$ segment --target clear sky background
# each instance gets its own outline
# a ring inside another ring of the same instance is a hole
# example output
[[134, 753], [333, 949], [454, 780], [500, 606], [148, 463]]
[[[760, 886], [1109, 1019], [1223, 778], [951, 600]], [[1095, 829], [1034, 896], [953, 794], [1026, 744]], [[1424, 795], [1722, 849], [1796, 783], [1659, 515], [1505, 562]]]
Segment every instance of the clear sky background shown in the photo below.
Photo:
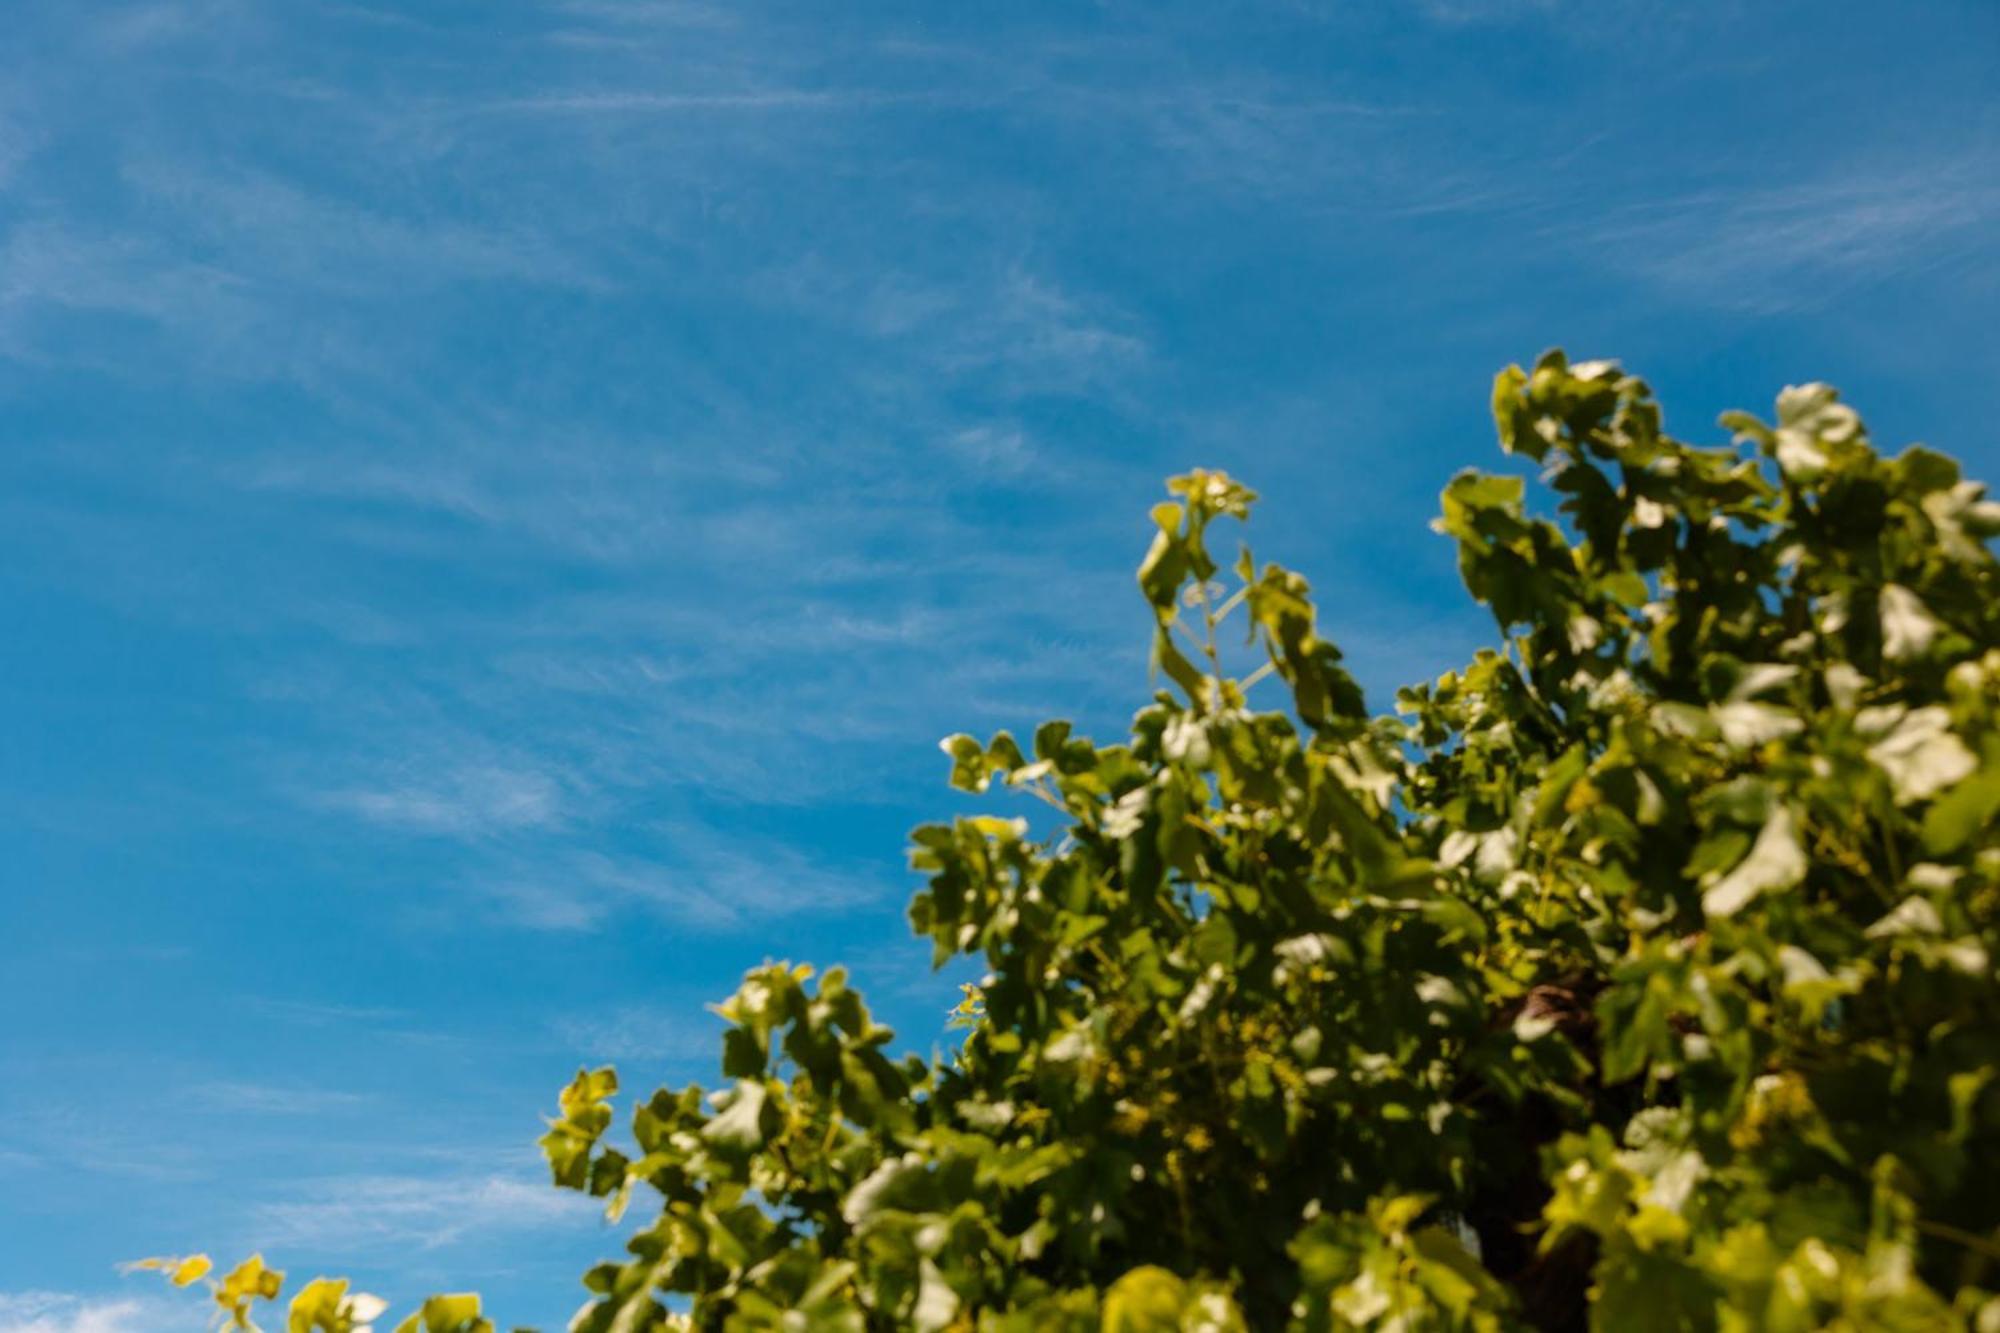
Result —
[[1428, 520], [1451, 473], [1497, 460], [1485, 406], [1491, 373], [1554, 342], [1646, 373], [1681, 435], [1713, 440], [1713, 415], [1810, 378], [1840, 383], [1888, 446], [1922, 438], [1998, 474], [1993, 392], [2000, 370], [2000, 7], [1987, 0], [1890, 4], [1524, 0], [769, 4], [663, 0], [4, 2], [0, 78], [0, 1333], [174, 1333], [205, 1315], [113, 1270], [118, 1259], [199, 1248], [354, 1276], [389, 1298], [477, 1286], [501, 1318], [559, 1328], [620, 1236], [548, 1189], [531, 1140], [577, 1064], [616, 1059], [635, 1085], [717, 1079], [707, 1003], [765, 956], [847, 962], [912, 1045], [929, 1047], [954, 996], [902, 925], [906, 828], [955, 809], [936, 739], [1063, 715], [1110, 734], [1146, 699], [1146, 614], [1130, 581], [1163, 475], [1221, 465], [1263, 490], [1256, 547], [1305, 571], [1373, 698], [1453, 665], [1487, 636]]

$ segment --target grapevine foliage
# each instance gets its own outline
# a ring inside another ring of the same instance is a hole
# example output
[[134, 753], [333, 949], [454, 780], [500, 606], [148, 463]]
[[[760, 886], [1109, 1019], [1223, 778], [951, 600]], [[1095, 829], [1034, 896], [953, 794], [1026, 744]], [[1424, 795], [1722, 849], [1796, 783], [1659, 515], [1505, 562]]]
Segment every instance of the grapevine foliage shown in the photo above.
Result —
[[[1647, 385], [1614, 365], [1550, 355], [1497, 377], [1492, 402], [1502, 448], [1541, 465], [1560, 516], [1537, 517], [1518, 477], [1468, 472], [1450, 481], [1436, 528], [1457, 543], [1465, 585], [1499, 622], [1502, 644], [1371, 714], [1295, 572], [1216, 554], [1219, 526], [1247, 517], [1254, 495], [1219, 472], [1175, 478], [1137, 581], [1157, 620], [1154, 657], [1165, 685], [1119, 744], [1098, 744], [1053, 721], [1032, 737], [946, 740], [955, 786], [1039, 797], [1054, 816], [976, 815], [914, 832], [912, 924], [942, 961], [974, 954], [988, 970], [957, 1015], [963, 1039], [942, 1058], [900, 1058], [841, 970], [766, 965], [724, 1003], [723, 1088], [656, 1091], [612, 1144], [614, 1072], [580, 1073], [542, 1141], [557, 1183], [643, 1214], [623, 1259], [592, 1269], [577, 1333], [670, 1329], [991, 1330], [2000, 1329], [2000, 805], [2000, 508], [1946, 456], [1918, 447], [1884, 458], [1828, 386], [1786, 389], [1773, 424], [1730, 413], [1731, 445], [1699, 448], [1668, 437]], [[1241, 630], [1259, 665], [1231, 676]]]

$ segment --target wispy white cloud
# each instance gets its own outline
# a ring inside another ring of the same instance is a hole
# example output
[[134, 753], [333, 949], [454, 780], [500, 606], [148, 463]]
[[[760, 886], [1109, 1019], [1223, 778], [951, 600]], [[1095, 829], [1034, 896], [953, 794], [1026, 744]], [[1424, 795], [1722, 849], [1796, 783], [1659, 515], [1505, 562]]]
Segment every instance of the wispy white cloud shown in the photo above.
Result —
[[213, 264], [167, 253], [145, 239], [47, 220], [18, 223], [0, 236], [0, 334], [21, 338], [20, 328], [28, 318], [49, 308], [133, 315], [166, 324], [185, 320], [214, 336], [240, 324], [250, 308], [239, 277]]
[[945, 448], [987, 477], [993, 479], [1014, 478], [1031, 471], [1047, 476], [1054, 466], [1022, 428], [1015, 425], [983, 423], [958, 430], [946, 436], [942, 442]]
[[181, 247], [217, 249], [235, 269], [289, 303], [314, 292], [343, 294], [440, 286], [455, 280], [507, 279], [522, 283], [600, 290], [605, 283], [582, 261], [532, 230], [468, 224], [436, 208], [405, 200], [406, 215], [315, 192], [275, 175], [244, 170], [227, 175], [162, 156], [134, 157], [123, 170], [127, 182], [155, 216], [173, 220]]
[[177, 1311], [157, 1301], [115, 1297], [89, 1297], [53, 1291], [0, 1292], [0, 1333], [167, 1333], [172, 1329], [193, 1330], [204, 1327], [198, 1305]]
[[1014, 265], [979, 303], [962, 305], [963, 326], [956, 344], [948, 344], [940, 359], [953, 370], [996, 367], [1031, 381], [1038, 391], [1073, 392], [1101, 383], [1106, 375], [1131, 366], [1145, 356], [1148, 344], [1131, 320], [1102, 299], [1092, 300], [1029, 269]]
[[1110, 392], [1147, 369], [1151, 342], [1141, 320], [1104, 294], [1017, 256], [996, 256], [969, 263], [962, 260], [933, 269], [913, 267], [891, 255], [808, 253], [756, 273], [747, 281], [745, 295], [888, 348], [901, 349], [924, 378], [882, 388], [907, 396], [915, 385], [981, 382], [1015, 395]]
[[212, 37], [226, 24], [242, 14], [241, 0], [141, 0], [116, 7], [109, 15], [90, 28], [90, 41], [101, 49], [124, 54], [179, 41], [196, 41]]
[[483, 521], [496, 521], [503, 516], [488, 483], [468, 475], [468, 471], [447, 458], [403, 459], [398, 463], [382, 457], [329, 456], [321, 451], [302, 450], [287, 452], [267, 451], [251, 457], [219, 460], [220, 480], [250, 493], [300, 497], [309, 500], [341, 500], [383, 504]]
[[1117, 100], [1098, 110], [1132, 126], [1159, 151], [1150, 168], [1168, 178], [1157, 186], [1200, 187], [1212, 198], [1254, 206], [1274, 199], [1318, 212], [1390, 216], [1433, 210], [1465, 211], [1491, 205], [1497, 187], [1484, 177], [1470, 183], [1461, 169], [1444, 165], [1432, 150], [1434, 137], [1449, 131], [1444, 118], [1422, 103], [1389, 103], [1337, 98], [1268, 79], [1225, 81], [1166, 95]]
[[1840, 299], [1855, 287], [1926, 269], [1948, 267], [1993, 250], [1992, 236], [2000, 221], [2000, 157], [1978, 153], [1854, 168], [1779, 185], [1707, 190], [1613, 209], [1579, 228], [1559, 228], [1558, 234], [1579, 235], [1598, 262], [1629, 269], [1679, 297], [1765, 313], [1811, 309]]
[[15, 173], [40, 145], [42, 137], [30, 125], [4, 94], [0, 92], [0, 187], [5, 187]]
[[308, 800], [321, 808], [348, 813], [368, 822], [403, 831], [464, 837], [551, 826], [562, 819], [563, 797], [561, 786], [544, 773], [462, 765], [426, 774], [419, 763], [398, 766], [420, 770], [383, 786], [329, 789], [311, 793]]
[[473, 896], [490, 902], [500, 918], [525, 927], [553, 930], [588, 930], [619, 912], [640, 911], [708, 932], [766, 925], [772, 920], [841, 912], [879, 900], [886, 890], [902, 886], [896, 873], [870, 874], [826, 863], [784, 843], [767, 840], [741, 847], [713, 829], [685, 823], [660, 832], [648, 855], [612, 854], [581, 847], [563, 849], [527, 848], [497, 854], [486, 868], [468, 874], [463, 885]]
[[519, 113], [550, 113], [580, 115], [631, 115], [661, 113], [793, 111], [810, 112], [878, 107], [931, 99], [929, 95], [866, 89], [803, 89], [773, 88], [747, 91], [667, 93], [642, 91], [553, 93], [493, 102], [475, 109], [486, 114]]
[[625, 1005], [599, 1012], [558, 1018], [550, 1026], [555, 1040], [582, 1061], [608, 1060], [713, 1064], [719, 1051], [718, 1022], [707, 1018], [695, 1005], [665, 1009], [653, 1006]]
[[313, 1115], [352, 1110], [372, 1101], [367, 1095], [344, 1090], [258, 1082], [219, 1080], [192, 1085], [185, 1092], [186, 1099], [204, 1110], [227, 1114]]
[[677, 30], [687, 28], [735, 28], [743, 23], [743, 13], [735, 7], [696, 0], [560, 0], [553, 8], [565, 14], [596, 21], [616, 27]]
[[1448, 25], [1465, 25], [1512, 22], [1531, 17], [1541, 18], [1556, 13], [1562, 6], [1561, 0], [1417, 0], [1416, 8], [1427, 18]]
[[435, 1249], [476, 1237], [485, 1239], [542, 1228], [593, 1212], [592, 1202], [554, 1189], [541, 1177], [484, 1174], [463, 1176], [379, 1175], [328, 1178], [300, 1183], [301, 1197], [262, 1204], [253, 1210], [252, 1226], [271, 1248], [323, 1254], [367, 1254], [406, 1248]]
[[[245, 166], [227, 172], [141, 140], [127, 147], [118, 174], [125, 198], [122, 210], [81, 210], [60, 195], [24, 187], [14, 220], [0, 223], [0, 356], [32, 363], [116, 369], [119, 356], [69, 336], [65, 319], [80, 313], [121, 316], [148, 327], [162, 339], [159, 351], [175, 368], [216, 380], [289, 380], [335, 396], [357, 381], [394, 380], [400, 368], [381, 340], [380, 305], [474, 283], [604, 292], [608, 282], [546, 226], [467, 223], [435, 199], [375, 196], [369, 203]], [[26, 157], [0, 118], [0, 182]]]
[[[415, 614], [389, 604], [359, 603], [369, 634], [341, 633], [344, 643], [383, 650], [258, 673], [251, 683], [260, 701], [326, 725], [329, 744], [309, 770], [282, 778], [312, 808], [406, 834], [456, 838], [485, 848], [469, 878], [508, 920], [552, 929], [587, 930], [619, 910], [646, 910], [719, 928], [801, 903], [849, 904], [865, 896], [842, 877], [790, 864], [763, 875], [815, 886], [780, 900], [727, 858], [689, 853], [686, 826], [646, 841], [657, 850], [592, 861], [576, 853], [608, 840], [637, 802], [685, 790], [735, 802], [796, 804], [837, 793], [865, 798], [911, 756], [928, 771], [935, 736], [1018, 706], [1002, 693], [1030, 689], [1058, 708], [1142, 676], [1143, 627], [1122, 636], [1103, 604], [1138, 606], [1122, 567], [1091, 574], [1071, 568], [1061, 545], [997, 547], [960, 510], [1001, 483], [1045, 496], [1095, 479], [1088, 461], [1051, 458], [1017, 421], [985, 414], [977, 425], [944, 426], [918, 462], [861, 445], [836, 461], [775, 451], [766, 467], [754, 445], [717, 476], [702, 477], [674, 453], [607, 445], [573, 452], [503, 444], [439, 465], [434, 449], [401, 466], [385, 451], [344, 477], [329, 460], [236, 461], [223, 475], [263, 501], [317, 505], [324, 496], [365, 503], [405, 532], [444, 518], [423, 558], [452, 572], [534, 544], [539, 559], [587, 560], [602, 570], [584, 588], [557, 588], [495, 611], [448, 606]], [[1106, 516], [1092, 511], [1067, 531], [1072, 540], [1094, 540]], [[816, 466], [838, 470], [803, 494], [787, 478]], [[524, 849], [527, 834], [560, 836]], [[298, 616], [297, 598], [275, 609]]]
[[318, 1026], [338, 1025], [345, 1026], [397, 1022], [409, 1018], [407, 1011], [388, 1007], [261, 996], [248, 998], [246, 1003], [258, 1011], [305, 1025]]
[[492, 904], [494, 916], [508, 924], [531, 930], [555, 932], [585, 932], [597, 929], [611, 912], [609, 896], [598, 892], [599, 886], [568, 873], [566, 869], [552, 869], [545, 858], [529, 858], [525, 864], [473, 873], [467, 880], [473, 896]]
[[[468, 879], [512, 921], [583, 930], [622, 910], [644, 910], [717, 928], [757, 922], [760, 913], [846, 906], [869, 899], [877, 887], [787, 854], [784, 828], [762, 837], [755, 861], [714, 842], [685, 811], [630, 846], [634, 807], [693, 795], [737, 805], [788, 806], [825, 798], [880, 800], [896, 771], [935, 769], [934, 737], [967, 726], [1034, 724], [1034, 710], [1069, 712], [1143, 683], [1143, 637], [1125, 572], [1088, 576], [1061, 567], [1061, 553], [941, 553], [927, 570], [901, 559], [865, 576], [865, 591], [787, 588], [786, 560], [772, 556], [769, 582], [760, 572], [753, 521], [730, 556], [735, 598], [726, 605], [701, 592], [705, 565], [685, 597], [636, 593], [565, 595], [529, 612], [453, 625], [449, 637], [467, 650], [418, 679], [400, 671], [398, 649], [378, 675], [364, 657], [341, 671], [265, 684], [258, 693], [275, 710], [323, 720], [332, 745], [310, 769], [283, 779], [311, 808], [393, 833], [461, 840], [477, 854]], [[1129, 625], [1101, 613], [1105, 604], [1132, 609]], [[1015, 444], [973, 439], [963, 447], [1014, 450]], [[627, 845], [615, 856], [582, 854], [607, 843]], [[809, 547], [792, 556], [803, 567], [815, 559]]]

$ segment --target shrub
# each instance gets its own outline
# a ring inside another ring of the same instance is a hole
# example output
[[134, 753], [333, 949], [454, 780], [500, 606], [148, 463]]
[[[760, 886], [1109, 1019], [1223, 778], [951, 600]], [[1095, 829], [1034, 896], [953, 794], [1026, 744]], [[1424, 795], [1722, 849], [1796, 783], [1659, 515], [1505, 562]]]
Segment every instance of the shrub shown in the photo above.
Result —
[[[1701, 448], [1668, 438], [1647, 385], [1612, 365], [1551, 355], [1498, 376], [1492, 401], [1502, 449], [1541, 465], [1561, 516], [1532, 515], [1519, 478], [1468, 472], [1450, 481], [1436, 528], [1457, 543], [1465, 585], [1498, 621], [1502, 643], [1371, 715], [1295, 572], [1213, 554], [1218, 526], [1248, 517], [1253, 493], [1219, 472], [1175, 478], [1139, 574], [1164, 684], [1119, 744], [1098, 744], [1053, 721], [1031, 738], [948, 739], [954, 785], [1040, 799], [1039, 820], [983, 813], [915, 831], [913, 925], [940, 961], [977, 954], [989, 970], [957, 1013], [963, 1040], [943, 1059], [900, 1058], [841, 971], [766, 965], [724, 1003], [723, 1091], [662, 1090], [636, 1105], [626, 1146], [609, 1145], [615, 1074], [580, 1073], [543, 1141], [557, 1184], [645, 1210], [625, 1260], [593, 1268], [575, 1329], [1436, 1329], [2000, 1329], [2000, 1098], [2000, 845], [2000, 584], [1991, 547], [2000, 512], [1947, 456], [1918, 447], [1885, 459], [1828, 386], [1786, 389], [1773, 424], [1729, 413], [1733, 445]], [[1232, 624], [1245, 631], [1257, 669], [1236, 678]]]

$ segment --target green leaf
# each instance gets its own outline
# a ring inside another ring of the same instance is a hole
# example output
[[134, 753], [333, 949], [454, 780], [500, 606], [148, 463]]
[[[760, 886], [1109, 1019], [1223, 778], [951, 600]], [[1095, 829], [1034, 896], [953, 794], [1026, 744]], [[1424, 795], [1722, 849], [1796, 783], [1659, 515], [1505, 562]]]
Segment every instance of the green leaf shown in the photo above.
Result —
[[701, 1132], [701, 1138], [719, 1152], [739, 1157], [748, 1156], [762, 1146], [771, 1131], [768, 1122], [775, 1117], [768, 1106], [766, 1089], [761, 1082], [746, 1079], [738, 1082], [732, 1091], [717, 1095], [721, 1108], [708, 1122]]
[[1901, 805], [1923, 800], [1971, 775], [1979, 761], [1951, 729], [1950, 715], [1943, 707], [1929, 706], [1904, 712], [1868, 750], [1868, 757], [1887, 774], [1897, 802]]
[[405, 1319], [397, 1328], [397, 1333], [492, 1333], [492, 1324], [482, 1317], [480, 1298], [472, 1294], [434, 1295], [426, 1299], [419, 1311]]
[[1893, 661], [1902, 661], [1921, 656], [1927, 652], [1940, 630], [1939, 623], [1916, 594], [1908, 589], [1892, 583], [1883, 585], [1878, 596], [1878, 611], [1880, 618], [1884, 654]]
[[1790, 889], [1803, 881], [1809, 864], [1798, 838], [1794, 816], [1782, 805], [1775, 809], [1745, 856], [1732, 870], [1716, 879], [1704, 891], [1702, 902], [1704, 913], [1713, 918], [1726, 918], [1740, 911], [1761, 895]]
[[1111, 1285], [1104, 1298], [1103, 1333], [1179, 1333], [1189, 1296], [1187, 1284], [1171, 1271], [1155, 1266], [1142, 1266], [1126, 1273]]
[[1985, 768], [1976, 775], [1953, 786], [1935, 801], [1923, 817], [1922, 834], [1926, 850], [1934, 855], [1948, 855], [1967, 845], [1989, 825], [2000, 810], [2000, 767]]

